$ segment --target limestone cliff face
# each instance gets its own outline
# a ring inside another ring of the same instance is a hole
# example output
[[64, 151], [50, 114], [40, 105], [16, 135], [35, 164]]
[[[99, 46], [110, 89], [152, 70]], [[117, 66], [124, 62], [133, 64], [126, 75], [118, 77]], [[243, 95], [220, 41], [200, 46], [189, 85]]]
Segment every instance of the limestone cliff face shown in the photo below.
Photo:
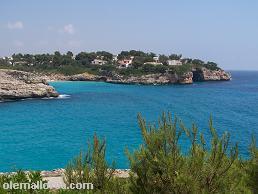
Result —
[[111, 83], [130, 84], [156, 85], [173, 84], [192, 84], [193, 82], [206, 81], [226, 81], [231, 79], [230, 74], [221, 69], [217, 70], [210, 70], [206, 68], [202, 68], [198, 69], [194, 69], [181, 75], [174, 73], [168, 73], [160, 74], [162, 73], [151, 74], [139, 76], [125, 76], [112, 72], [104, 76], [100, 76], [87, 73], [78, 74], [69, 76], [60, 75], [56, 74], [44, 76], [41, 75], [40, 77], [50, 81], [52, 80], [56, 80], [79, 81], [102, 81]]
[[107, 77], [106, 82], [116, 83], [129, 84], [145, 84], [149, 85], [152, 84], [156, 85], [169, 84], [192, 84], [193, 82], [204, 81], [227, 81], [231, 79], [231, 75], [223, 70], [220, 69], [216, 70], [211, 70], [206, 68], [202, 68], [200, 69], [194, 69], [181, 75], [177, 75], [176, 73], [172, 74], [167, 73], [163, 74], [153, 74], [138, 76], [131, 76], [127, 77], [119, 75], [113, 75], [109, 77]]
[[188, 72], [184, 74], [180, 76], [179, 75], [178, 82], [181, 84], [192, 84], [193, 82], [193, 73], [192, 72]]
[[106, 81], [106, 82], [113, 83], [130, 84], [135, 84], [152, 85], [150, 84], [155, 85], [166, 84], [170, 83], [170, 78], [167, 76], [160, 74], [148, 74], [150, 75], [134, 76], [127, 77], [123, 76], [118, 76], [108, 77]]
[[79, 74], [70, 76], [66, 76], [59, 74], [47, 75], [35, 74], [21, 71], [11, 70], [6, 70], [0, 69], [0, 101], [4, 100], [15, 99], [33, 98], [52, 97], [56, 97], [59, 95], [52, 86], [49, 86], [45, 80], [51, 81], [56, 80], [83, 81], [102, 81], [111, 83], [132, 84], [154, 85], [175, 84], [191, 84], [197, 81], [226, 81], [231, 79], [230, 74], [221, 69], [217, 70], [210, 70], [206, 68], [202, 68], [198, 69], [194, 69], [181, 75], [177, 75], [176, 73], [152, 74], [145, 75], [139, 76], [124, 76], [113, 73], [103, 76], [94, 75], [87, 73]]
[[75, 75], [69, 76], [66, 77], [66, 80], [73, 81], [106, 81], [106, 77], [96, 75], [90, 74], [86, 72], [84, 73]]
[[106, 82], [114, 83], [129, 84], [135, 84], [152, 85], [156, 85], [175, 84], [191, 84], [192, 82], [192, 76], [193, 78], [192, 72], [189, 72], [182, 75], [172, 74], [165, 73], [167, 74], [151, 74], [139, 76], [131, 76], [127, 77], [118, 75], [107, 78]]
[[202, 69], [197, 69], [193, 70], [193, 81], [227, 81], [231, 79], [231, 75], [223, 70], [219, 69], [220, 70], [210, 70], [206, 68], [200, 68]]
[[29, 98], [55, 97], [59, 96], [58, 95], [58, 94], [52, 86], [49, 86], [45, 80], [43, 80], [34, 74], [26, 72], [13, 70], [4, 70], [0, 69], [0, 100], [13, 100]]
[[106, 79], [106, 77], [95, 75], [85, 72], [86, 73], [71, 75], [67, 75], [57, 74], [39, 74], [38, 77], [40, 77], [42, 79], [49, 81], [105, 81]]

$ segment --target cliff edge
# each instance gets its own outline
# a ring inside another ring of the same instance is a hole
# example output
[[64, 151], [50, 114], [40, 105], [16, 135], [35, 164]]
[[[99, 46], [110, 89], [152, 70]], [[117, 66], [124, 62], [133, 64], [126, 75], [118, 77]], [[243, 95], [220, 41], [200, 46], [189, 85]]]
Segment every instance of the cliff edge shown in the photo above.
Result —
[[222, 69], [212, 70], [205, 68], [201, 68], [197, 69], [193, 69], [193, 80], [194, 82], [211, 81], [227, 81], [231, 80], [231, 75], [223, 70]]
[[35, 74], [21, 71], [11, 70], [0, 69], [0, 99], [1, 101], [8, 100], [14, 100], [30, 98], [56, 97], [59, 95], [52, 86], [49, 86], [46, 81], [42, 79], [37, 77]]

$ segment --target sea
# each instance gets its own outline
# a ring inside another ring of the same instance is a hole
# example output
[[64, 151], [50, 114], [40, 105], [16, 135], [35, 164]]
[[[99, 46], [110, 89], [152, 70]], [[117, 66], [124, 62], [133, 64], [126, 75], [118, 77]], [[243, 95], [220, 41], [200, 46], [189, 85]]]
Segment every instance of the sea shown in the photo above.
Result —
[[[106, 141], [106, 156], [108, 163], [115, 162], [115, 167], [122, 169], [129, 168], [129, 162], [124, 150], [128, 149], [131, 153], [143, 143], [141, 131], [137, 122], [137, 115], [141, 114], [148, 124], [157, 124], [158, 119], [163, 112], [170, 112], [173, 117], [178, 117], [189, 128], [195, 123], [200, 131], [210, 143], [209, 120], [211, 116], [215, 127], [220, 136], [225, 132], [230, 132], [230, 144], [238, 143], [240, 157], [244, 159], [249, 157], [249, 149], [252, 135], [258, 139], [258, 72], [252, 71], [231, 71], [232, 81], [208, 82], [202, 82], [189, 85], [171, 85], [157, 86], [112, 84], [100, 82], [53, 82], [49, 83], [61, 94], [59, 98], [29, 99], [17, 101], [0, 103], [0, 171], [5, 172], [19, 170], [50, 170], [60, 168], [64, 168], [71, 159], [87, 148], [88, 142], [92, 142], [94, 134]], [[180, 143], [183, 151], [187, 152], [190, 143], [183, 139]]]

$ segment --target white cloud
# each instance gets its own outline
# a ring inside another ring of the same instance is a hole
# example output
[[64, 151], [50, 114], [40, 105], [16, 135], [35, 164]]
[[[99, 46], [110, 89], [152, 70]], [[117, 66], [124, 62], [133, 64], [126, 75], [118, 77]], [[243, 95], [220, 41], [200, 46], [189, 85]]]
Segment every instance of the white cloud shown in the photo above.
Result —
[[64, 26], [63, 29], [64, 32], [70, 34], [74, 34], [75, 32], [74, 26], [72, 24], [68, 24]]
[[24, 45], [25, 44], [21, 41], [14, 41], [13, 44], [15, 47], [23, 47]]
[[11, 30], [16, 29], [23, 29], [24, 25], [23, 27], [23, 22], [19, 21], [17, 21], [12, 23], [10, 22], [9, 21], [7, 26], [9, 30], [10, 28]]

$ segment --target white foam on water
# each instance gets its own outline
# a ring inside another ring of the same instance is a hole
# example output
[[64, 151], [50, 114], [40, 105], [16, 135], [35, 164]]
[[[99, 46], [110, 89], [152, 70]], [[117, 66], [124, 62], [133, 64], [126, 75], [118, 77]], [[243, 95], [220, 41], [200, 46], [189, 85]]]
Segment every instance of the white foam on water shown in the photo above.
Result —
[[70, 98], [70, 95], [65, 94], [61, 94], [56, 98], [61, 99], [65, 99]]
[[57, 97], [46, 97], [42, 98], [43, 100], [56, 99], [65, 99], [70, 98], [70, 95], [65, 94], [61, 94]]
[[41, 99], [44, 99], [42, 100], [54, 99], [56, 97], [45, 97]]

